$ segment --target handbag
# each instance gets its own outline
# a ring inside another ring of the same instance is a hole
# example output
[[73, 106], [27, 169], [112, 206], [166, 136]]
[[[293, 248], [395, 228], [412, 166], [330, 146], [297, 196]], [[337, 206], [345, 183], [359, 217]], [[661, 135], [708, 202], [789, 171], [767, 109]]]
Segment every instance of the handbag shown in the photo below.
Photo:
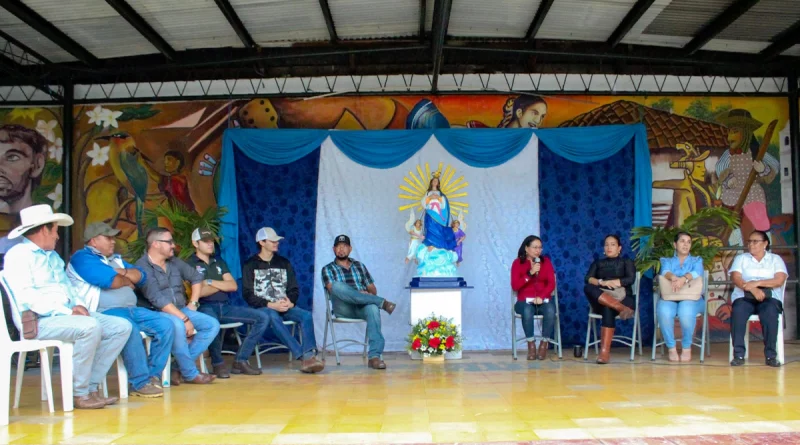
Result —
[[687, 282], [687, 284], [680, 288], [677, 292], [673, 291], [671, 281], [662, 275], [659, 275], [658, 280], [660, 294], [662, 299], [668, 301], [682, 301], [686, 300], [697, 301], [702, 297], [703, 285], [703, 277], [698, 277]]
[[30, 310], [26, 310], [21, 313], [21, 317], [22, 329], [23, 338], [29, 340], [35, 339], [38, 335], [38, 314]]
[[626, 291], [625, 287], [621, 287], [613, 289], [601, 287], [604, 293], [608, 293], [608, 294], [612, 295], [615, 300], [620, 301], [624, 300], [626, 296]]

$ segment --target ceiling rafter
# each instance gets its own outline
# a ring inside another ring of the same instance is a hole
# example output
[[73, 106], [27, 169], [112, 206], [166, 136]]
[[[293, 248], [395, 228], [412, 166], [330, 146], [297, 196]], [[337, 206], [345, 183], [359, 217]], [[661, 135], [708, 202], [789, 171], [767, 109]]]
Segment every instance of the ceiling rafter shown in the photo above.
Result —
[[168, 59], [175, 62], [177, 56], [175, 49], [153, 28], [124, 0], [106, 0], [107, 3], [123, 18]]
[[19, 41], [12, 36], [1, 30], [0, 31], [0, 37], [7, 41], [11, 43], [18, 48], [29, 54], [33, 56], [41, 62], [45, 64], [50, 64], [51, 62], [46, 58], [34, 50]]
[[793, 46], [800, 43], [800, 21], [797, 21], [791, 26], [773, 38], [772, 43], [766, 48], [759, 53], [763, 58], [769, 60], [779, 55]]
[[527, 30], [525, 39], [529, 41], [535, 39], [535, 38], [547, 15], [555, 0], [542, 0], [532, 21]]
[[329, 5], [328, 0], [318, 0], [325, 20], [326, 25], [330, 38], [331, 43], [337, 43], [339, 39], [336, 31], [334, 22], [332, 17], [331, 10]]
[[651, 6], [656, 0], [637, 0], [637, 1], [610, 36], [607, 41], [608, 45], [612, 48], [614, 48], [623, 40], [633, 27]]
[[255, 48], [258, 46], [228, 0], [215, 0], [216, 4], [228, 21], [246, 48]]
[[701, 29], [692, 39], [692, 40], [683, 47], [684, 52], [690, 56], [699, 50], [759, 2], [759, 0], [736, 0]]
[[433, 94], [437, 92], [439, 75], [441, 71], [443, 63], [443, 50], [451, 13], [452, 5], [452, 0], [435, 0], [433, 16], [432, 38], [433, 66], [431, 86]]

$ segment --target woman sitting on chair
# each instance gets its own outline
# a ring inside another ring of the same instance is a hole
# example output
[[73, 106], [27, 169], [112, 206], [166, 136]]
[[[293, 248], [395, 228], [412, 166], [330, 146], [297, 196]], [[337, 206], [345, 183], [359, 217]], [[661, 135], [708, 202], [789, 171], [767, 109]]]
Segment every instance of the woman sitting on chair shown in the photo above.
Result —
[[751, 233], [747, 242], [749, 251], [736, 256], [729, 270], [735, 288], [731, 296], [732, 306], [731, 333], [734, 350], [731, 366], [740, 366], [744, 364], [745, 348], [744, 336], [748, 334], [748, 320], [751, 315], [758, 314], [762, 327], [765, 349], [766, 366], [781, 367], [776, 350], [778, 335], [778, 330], [783, 328], [779, 325], [779, 316], [783, 311], [783, 286], [788, 276], [785, 264], [781, 257], [769, 252], [770, 241], [765, 231], [756, 230]]
[[[666, 289], [662, 288], [662, 296], [657, 303], [657, 311], [658, 321], [664, 342], [668, 348], [669, 361], [691, 362], [691, 350], [696, 322], [696, 315], [703, 312], [705, 307], [705, 301], [701, 295], [699, 299], [685, 299], [674, 301], [664, 298], [663, 291], [671, 291], [676, 294], [693, 286], [699, 286], [698, 290], [702, 290], [702, 282], [698, 283], [697, 279], [703, 277], [703, 265], [702, 258], [693, 256], [689, 254], [692, 244], [692, 236], [685, 232], [680, 232], [676, 235], [673, 245], [675, 249], [675, 255], [670, 258], [661, 258], [660, 276], [669, 281]], [[679, 319], [682, 336], [681, 343], [682, 349], [679, 357], [677, 350], [674, 329], [674, 322], [676, 315]]]
[[631, 259], [620, 256], [622, 249], [620, 239], [617, 235], [607, 235], [604, 240], [604, 252], [606, 257], [593, 262], [585, 278], [585, 283], [584, 291], [594, 313], [602, 315], [601, 340], [601, 348], [596, 361], [599, 364], [607, 364], [610, 359], [610, 349], [615, 329], [615, 320], [617, 316], [624, 320], [633, 317], [635, 302], [631, 288], [636, 279], [636, 271], [634, 263]]
[[[511, 287], [517, 294], [517, 301], [514, 307], [515, 312], [522, 317], [522, 324], [528, 345], [528, 351], [527, 360], [545, 360], [548, 347], [548, 338], [552, 338], [556, 311], [555, 302], [551, 297], [556, 285], [554, 268], [548, 257], [542, 256], [543, 245], [539, 237], [531, 235], [525, 238], [518, 251], [518, 258], [513, 261], [511, 269]], [[537, 353], [535, 345], [534, 330], [534, 318], [537, 314], [542, 316], [542, 338]]]

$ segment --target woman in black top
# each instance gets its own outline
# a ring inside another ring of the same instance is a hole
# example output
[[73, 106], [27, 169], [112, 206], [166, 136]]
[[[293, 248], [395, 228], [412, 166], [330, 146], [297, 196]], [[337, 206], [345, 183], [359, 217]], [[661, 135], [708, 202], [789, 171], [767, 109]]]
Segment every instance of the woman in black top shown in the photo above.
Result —
[[[636, 272], [634, 263], [631, 259], [620, 257], [621, 249], [620, 238], [615, 235], [607, 235], [604, 240], [604, 252], [606, 257], [593, 262], [586, 276], [584, 291], [594, 313], [602, 315], [601, 340], [601, 349], [596, 361], [599, 365], [609, 363], [611, 344], [615, 328], [615, 319], [617, 315], [623, 320], [631, 318], [634, 314], [634, 298], [630, 287], [635, 283]], [[621, 297], [624, 290], [624, 297], [620, 302], [615, 296]]]

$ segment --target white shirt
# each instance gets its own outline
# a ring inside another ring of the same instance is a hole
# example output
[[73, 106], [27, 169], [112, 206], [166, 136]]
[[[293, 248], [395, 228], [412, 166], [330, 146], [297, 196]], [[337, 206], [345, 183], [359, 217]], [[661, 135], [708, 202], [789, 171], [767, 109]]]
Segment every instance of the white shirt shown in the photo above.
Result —
[[[744, 282], [773, 279], [777, 273], [782, 272], [788, 276], [787, 268], [783, 260], [780, 256], [767, 251], [761, 261], [757, 261], [750, 253], [743, 253], [736, 256], [729, 271], [729, 276], [735, 272], [739, 272]], [[744, 290], [736, 286], [731, 296], [731, 302], [744, 297]], [[772, 297], [783, 302], [783, 286], [773, 288]]]

